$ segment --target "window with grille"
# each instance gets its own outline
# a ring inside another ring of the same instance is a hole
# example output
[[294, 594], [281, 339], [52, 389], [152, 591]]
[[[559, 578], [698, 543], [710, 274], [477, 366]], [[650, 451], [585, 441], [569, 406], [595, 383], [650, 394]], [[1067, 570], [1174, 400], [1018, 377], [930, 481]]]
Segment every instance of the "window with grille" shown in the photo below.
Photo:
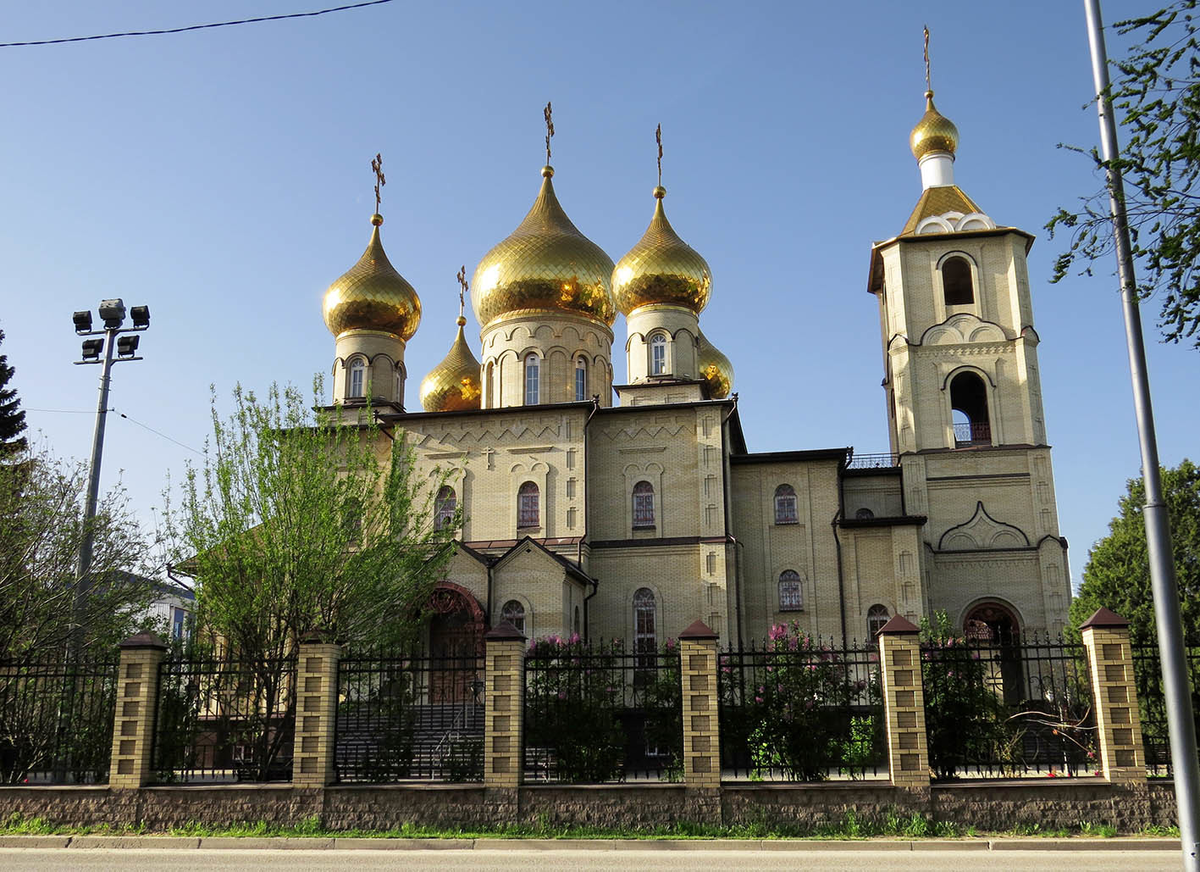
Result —
[[439, 529], [452, 523], [456, 512], [457, 502], [455, 490], [449, 486], [442, 486], [435, 499], [435, 515], [436, 525]]
[[524, 607], [519, 601], [514, 600], [510, 600], [503, 605], [501, 615], [502, 620], [511, 623], [520, 633], [525, 634], [525, 629], [526, 615]]
[[538, 527], [540, 523], [539, 492], [538, 486], [532, 482], [526, 482], [520, 486], [518, 494], [518, 528]]
[[655, 524], [654, 493], [653, 487], [649, 481], [641, 481], [634, 485], [632, 498], [633, 502], [633, 528], [653, 528]]
[[801, 578], [795, 570], [785, 570], [780, 575], [778, 583], [779, 599], [779, 607], [781, 611], [802, 611], [804, 607], [803, 587]]
[[583, 401], [587, 399], [587, 366], [585, 360], [581, 357], [576, 361], [575, 378], [575, 401]]
[[540, 403], [540, 360], [536, 355], [532, 354], [526, 358], [525, 367], [525, 405], [534, 405]]
[[657, 650], [656, 627], [656, 604], [653, 592], [647, 588], [641, 588], [636, 591], [633, 598], [634, 620], [634, 653], [638, 656], [636, 662], [638, 666], [650, 667], [654, 665], [653, 656]]
[[775, 524], [798, 524], [797, 503], [797, 497], [794, 488], [786, 483], [778, 486], [775, 492], [774, 502]]
[[875, 604], [869, 609], [867, 619], [868, 627], [868, 631], [871, 638], [876, 637], [881, 629], [886, 625], [890, 618], [889, 612], [886, 606], [879, 604]]
[[667, 373], [666, 352], [666, 337], [660, 333], [653, 336], [651, 340], [651, 375], [660, 375]]

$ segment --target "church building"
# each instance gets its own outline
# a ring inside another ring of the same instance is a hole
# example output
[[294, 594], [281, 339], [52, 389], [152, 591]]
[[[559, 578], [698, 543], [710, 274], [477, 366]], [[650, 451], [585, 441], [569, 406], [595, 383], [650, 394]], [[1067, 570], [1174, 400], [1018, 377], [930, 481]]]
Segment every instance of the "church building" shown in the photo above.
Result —
[[[530, 638], [576, 632], [588, 638], [621, 638], [632, 650], [647, 650], [701, 618], [726, 644], [761, 640], [774, 624], [797, 622], [803, 631], [835, 640], [867, 639], [893, 615], [918, 619], [941, 609], [967, 634], [986, 637], [1063, 628], [1069, 601], [1066, 542], [1059, 534], [1050, 452], [1045, 431], [1026, 255], [1034, 238], [1024, 230], [997, 224], [953, 180], [958, 131], [936, 108], [928, 91], [925, 112], [909, 138], [923, 190], [899, 233], [872, 246], [866, 289], [878, 303], [889, 455], [864, 455], [842, 446], [755, 453], [741, 426], [732, 364], [700, 329], [705, 307], [716, 288], [706, 259], [683, 242], [666, 217], [663, 186], [655, 187], [653, 213], [643, 237], [616, 263], [572, 224], [556, 196], [553, 167], [545, 165], [534, 205], [513, 232], [484, 255], [470, 283], [470, 301], [481, 329], [477, 354], [466, 339], [461, 309], [449, 354], [420, 384], [420, 412], [406, 405], [404, 353], [420, 322], [420, 300], [383, 251], [378, 213], [364, 256], [325, 292], [324, 321], [336, 338], [332, 401], [346, 411], [371, 406], [384, 426], [403, 433], [415, 448], [419, 469], [455, 468], [455, 478], [436, 495], [439, 516], [464, 515], [455, 555], [435, 596], [434, 642], [481, 637], [485, 629], [508, 619]], [[624, 318], [624, 355], [613, 349], [618, 314]]]

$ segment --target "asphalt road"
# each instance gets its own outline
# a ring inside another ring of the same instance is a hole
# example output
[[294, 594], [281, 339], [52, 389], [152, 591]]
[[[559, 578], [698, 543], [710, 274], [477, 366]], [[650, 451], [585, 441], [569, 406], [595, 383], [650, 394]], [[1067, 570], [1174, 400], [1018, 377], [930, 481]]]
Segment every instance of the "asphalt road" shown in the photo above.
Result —
[[919, 872], [957, 872], [961, 870], [1071, 870], [1075, 872], [1127, 872], [1131, 870], [1179, 870], [1182, 861], [1175, 851], [1005, 851], [957, 850], [886, 851], [856, 850], [624, 850], [618, 851], [522, 849], [497, 850], [316, 851], [308, 850], [0, 849], [0, 868], [8, 872], [31, 870], [115, 870], [133, 867], [155, 870], [287, 870], [291, 872], [352, 869], [459, 870], [523, 870], [535, 865], [543, 870], [600, 870], [606, 872], [673, 870], [728, 872], [732, 869], [793, 870], [798, 869], [843, 870], [859, 872], [874, 870], [913, 870]]

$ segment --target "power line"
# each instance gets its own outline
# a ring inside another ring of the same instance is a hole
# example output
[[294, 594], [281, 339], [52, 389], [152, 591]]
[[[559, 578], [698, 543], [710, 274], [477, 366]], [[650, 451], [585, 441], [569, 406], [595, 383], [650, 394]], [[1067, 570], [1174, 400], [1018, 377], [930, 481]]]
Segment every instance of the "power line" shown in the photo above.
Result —
[[109, 411], [114, 411], [122, 418], [181, 447], [203, 457], [203, 453], [133, 418], [124, 413], [121, 413], [114, 408]]
[[267, 16], [157, 30], [120, 32], [88, 36], [7, 43], [0, 43], [0, 48], [51, 45], [120, 38], [173, 34], [208, 29], [282, 20], [313, 17], [393, 2], [393, 0], [362, 0], [364, 1], [313, 11]]
[[26, 407], [24, 411], [47, 413], [83, 414], [95, 414], [95, 410], [73, 410], [51, 409]]

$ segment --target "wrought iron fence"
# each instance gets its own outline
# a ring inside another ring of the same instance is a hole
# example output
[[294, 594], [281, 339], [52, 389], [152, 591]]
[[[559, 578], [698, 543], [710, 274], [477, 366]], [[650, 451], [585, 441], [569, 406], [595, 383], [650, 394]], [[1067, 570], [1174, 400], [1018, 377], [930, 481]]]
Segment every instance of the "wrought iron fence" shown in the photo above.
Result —
[[158, 673], [159, 689], [151, 757], [154, 780], [161, 783], [215, 783], [237, 781], [261, 782], [290, 781], [294, 741], [296, 664], [294, 660], [244, 661], [213, 657], [205, 658], [170, 658], [161, 662]]
[[806, 782], [842, 778], [888, 777], [884, 714], [881, 693], [878, 647], [873, 643], [836, 646], [783, 627], [776, 627], [762, 647], [731, 649], [719, 655], [719, 679], [721, 763], [724, 777], [777, 781]]
[[930, 765], [937, 779], [1031, 776], [1090, 775], [1098, 768], [1095, 717], [1084, 645], [1059, 638], [1032, 635], [997, 641], [954, 638], [921, 644], [927, 732]]
[[846, 469], [879, 469], [894, 468], [899, 466], [899, 455], [892, 453], [865, 453], [861, 454], [854, 452], [847, 464]]
[[957, 422], [953, 424], [956, 447], [961, 447], [975, 445], [987, 445], [991, 443], [990, 423], [986, 422]]
[[114, 657], [73, 662], [65, 658], [19, 663], [0, 663], [0, 783], [107, 783], [115, 708], [118, 661]]
[[335, 732], [335, 774], [341, 782], [390, 782], [411, 779], [427, 779], [454, 782], [481, 781], [483, 776], [484, 694], [484, 663], [475, 655], [429, 657], [422, 653], [394, 654], [366, 653], [343, 657], [338, 666], [338, 701]]
[[[1148, 774], [1154, 777], [1165, 777], [1173, 775], [1169, 734], [1162, 678], [1160, 654], [1157, 643], [1131, 645], [1145, 757]], [[1185, 649], [1191, 680], [1193, 713], [1196, 720], [1197, 736], [1200, 737], [1200, 646]]]
[[626, 652], [619, 642], [590, 644], [553, 638], [532, 642], [525, 660], [525, 707], [524, 774], [526, 782], [593, 783], [654, 780], [682, 781], [683, 771], [682, 699], [678, 647], [673, 641], [657, 651]]

